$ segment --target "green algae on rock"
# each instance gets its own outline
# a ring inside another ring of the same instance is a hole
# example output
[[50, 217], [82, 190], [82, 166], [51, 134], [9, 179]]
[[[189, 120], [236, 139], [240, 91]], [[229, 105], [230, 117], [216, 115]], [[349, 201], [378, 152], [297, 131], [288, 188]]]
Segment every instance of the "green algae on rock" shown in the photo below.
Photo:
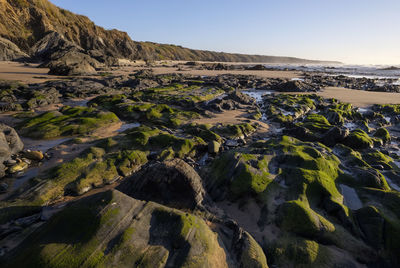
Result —
[[352, 148], [357, 150], [359, 149], [363, 149], [372, 148], [374, 145], [374, 141], [369, 137], [367, 133], [360, 129], [355, 129], [357, 130], [352, 131], [349, 136], [345, 139], [344, 144]]
[[[77, 201], [64, 209], [31, 235], [15, 250], [20, 254], [6, 263], [4, 267], [125, 267], [134, 265], [144, 267], [227, 267], [230, 253], [225, 251], [218, 240], [218, 234], [212, 231], [203, 219], [197, 216], [150, 202], [139, 201], [114, 190], [93, 195]], [[268, 267], [264, 253], [254, 239], [247, 235], [247, 246], [242, 249], [241, 258], [237, 264], [243, 267]]]
[[61, 136], [82, 135], [87, 134], [101, 127], [120, 122], [117, 116], [111, 112], [100, 111], [94, 108], [80, 107], [70, 107], [66, 106], [61, 109], [57, 113], [57, 111], [46, 112], [35, 117], [28, 119], [20, 125], [20, 129], [23, 135], [28, 135], [33, 138], [53, 138]]

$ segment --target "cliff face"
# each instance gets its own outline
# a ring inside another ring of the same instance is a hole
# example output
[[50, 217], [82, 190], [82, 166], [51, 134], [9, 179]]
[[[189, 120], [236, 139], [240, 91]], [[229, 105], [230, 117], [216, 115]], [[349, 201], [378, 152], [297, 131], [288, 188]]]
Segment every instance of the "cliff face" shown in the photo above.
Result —
[[30, 52], [30, 48], [50, 32], [57, 32], [65, 38], [86, 50], [98, 50], [109, 56], [132, 59], [136, 57], [136, 46], [135, 42], [131, 40], [127, 33], [115, 30], [105, 30], [104, 28], [97, 26], [87, 17], [75, 14], [66, 10], [59, 8], [46, 0], [0, 0], [0, 36], [10, 40], [20, 47], [24, 52]]
[[127, 33], [116, 30], [107, 30], [94, 24], [89, 18], [79, 15], [58, 7], [46, 0], [0, 0], [0, 36], [13, 42], [23, 51], [32, 55], [38, 54], [32, 48], [37, 42], [41, 40], [47, 35], [55, 32], [59, 34], [61, 38], [66, 40], [85, 50], [87, 54], [93, 55], [117, 58], [138, 59], [163, 60], [218, 61], [243, 62], [288, 63], [322, 63], [319, 61], [313, 61], [289, 57], [280, 57], [224, 53], [190, 49], [179, 46], [160, 44], [148, 42], [136, 42], [131, 39]]

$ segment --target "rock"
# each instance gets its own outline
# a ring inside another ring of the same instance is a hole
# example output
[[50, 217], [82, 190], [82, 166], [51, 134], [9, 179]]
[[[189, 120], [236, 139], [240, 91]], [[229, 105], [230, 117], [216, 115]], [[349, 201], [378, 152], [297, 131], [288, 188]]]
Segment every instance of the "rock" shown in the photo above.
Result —
[[0, 124], [0, 177], [3, 177], [5, 174], [5, 167], [3, 163], [3, 162], [11, 160], [11, 156], [19, 152], [23, 149], [23, 144], [18, 135], [16, 131], [12, 128], [4, 124]]
[[36, 214], [34, 215], [18, 219], [14, 221], [14, 224], [18, 226], [25, 227], [29, 226], [36, 222], [40, 219], [40, 214]]
[[264, 66], [265, 65], [257, 64], [259, 65], [250, 66], [252, 67], [247, 67], [246, 70], [261, 70], [259, 71], [263, 70], [267, 70], [269, 69]]
[[12, 42], [11, 41], [4, 38], [0, 37], [0, 61], [6, 61], [19, 60], [28, 59], [30, 56], [20, 50], [17, 45], [16, 45]]
[[234, 110], [236, 107], [235, 102], [231, 100], [222, 100], [220, 104], [223, 110]]
[[248, 95], [243, 93], [238, 90], [235, 90], [235, 91], [231, 93], [223, 99], [232, 99], [232, 100], [241, 104], [250, 105], [254, 105], [256, 102], [256, 100]]
[[5, 133], [0, 132], [0, 163], [2, 163], [5, 161], [6, 161], [11, 158], [12, 153], [11, 153], [9, 145], [4, 134]]
[[320, 137], [317, 136], [312, 132], [308, 129], [302, 126], [294, 125], [293, 124], [291, 128], [284, 129], [284, 133], [297, 138], [304, 141], [316, 141], [320, 140]]
[[358, 223], [360, 226], [361, 230], [364, 234], [367, 242], [376, 248], [379, 248], [383, 241], [384, 224], [385, 220], [384, 219], [376, 208], [371, 206], [367, 206], [356, 211], [355, 213]]
[[211, 154], [217, 154], [220, 150], [221, 144], [219, 142], [215, 141], [212, 141], [208, 143], [208, 152]]
[[232, 139], [228, 140], [225, 142], [225, 146], [232, 147], [238, 147], [239, 145], [238, 141], [234, 140], [230, 140]]
[[203, 189], [202, 180], [195, 170], [188, 164], [184, 161], [179, 159], [174, 159], [154, 164], [147, 167], [145, 169], [129, 178], [124, 180], [119, 189], [123, 192], [135, 198], [154, 201], [174, 207], [179, 208], [193, 209], [203, 207], [203, 202], [207, 201], [205, 190]]
[[9, 169], [9, 172], [12, 174], [20, 172], [26, 170], [28, 168], [28, 164], [25, 162], [23, 161], [13, 166]]
[[289, 81], [278, 84], [272, 87], [271, 90], [273, 90], [281, 92], [310, 92], [308, 91], [314, 92], [320, 89], [314, 85], [304, 82], [295, 80], [297, 81]]
[[355, 181], [359, 186], [364, 187], [370, 187], [379, 189], [388, 190], [390, 189], [383, 175], [378, 171], [372, 168], [366, 170], [364, 169], [353, 167], [352, 171], [353, 171]]
[[23, 154], [26, 158], [31, 159], [29, 160], [39, 161], [43, 160], [44, 156], [44, 154], [40, 151], [34, 151], [26, 150], [28, 151], [24, 151]]
[[[203, 219], [190, 213], [166, 207], [155, 203], [136, 200], [116, 190], [110, 190], [89, 196], [74, 202], [51, 218], [32, 234], [31, 239], [26, 239], [15, 249], [18, 254], [12, 258], [6, 255], [5, 267], [41, 267], [45, 261], [47, 267], [53, 267], [61, 263], [68, 263], [68, 267], [74, 268], [91, 266], [95, 264], [102, 267], [130, 267], [139, 264], [149, 267], [181, 267], [185, 264], [195, 264], [201, 267], [226, 268], [230, 262], [227, 258], [230, 253], [224, 249], [229, 245], [221, 245], [219, 237], [207, 224]], [[256, 259], [264, 260], [265, 256], [254, 254], [261, 252], [257, 243], [244, 236], [244, 249], [248, 253], [243, 253], [243, 259], [248, 260], [256, 265], [251, 267], [262, 267], [252, 260]], [[235, 261], [233, 267], [240, 267], [239, 263]]]
[[328, 132], [323, 135], [322, 140], [323, 143], [328, 146], [333, 146], [337, 143], [342, 142], [349, 134], [349, 133], [348, 129], [343, 129], [336, 126], [334, 127], [332, 127]]
[[6, 168], [4, 164], [2, 163], [0, 163], [0, 178], [4, 177], [6, 174]]
[[391, 141], [391, 137], [387, 129], [385, 128], [380, 128], [374, 133], [374, 137], [376, 137], [382, 139], [383, 143], [385, 144], [390, 142]]
[[360, 129], [356, 129], [347, 136], [343, 143], [348, 146], [354, 149], [363, 149], [372, 148], [374, 145], [374, 141], [369, 137], [367, 133]]
[[8, 188], [9, 188], [8, 184], [4, 183], [0, 183], [0, 193], [4, 193], [7, 192]]
[[0, 123], [0, 136], [2, 131], [3, 134], [8, 144], [10, 151], [11, 154], [15, 154], [19, 152], [23, 149], [24, 146], [22, 142], [14, 128], [8, 126]]
[[[95, 69], [91, 64], [91, 60], [87, 55], [80, 53], [75, 54], [66, 56], [61, 58], [56, 61], [48, 63], [50, 69], [49, 74], [53, 75], [70, 76], [88, 75], [97, 73]], [[71, 60], [72, 57], [72, 62]]]

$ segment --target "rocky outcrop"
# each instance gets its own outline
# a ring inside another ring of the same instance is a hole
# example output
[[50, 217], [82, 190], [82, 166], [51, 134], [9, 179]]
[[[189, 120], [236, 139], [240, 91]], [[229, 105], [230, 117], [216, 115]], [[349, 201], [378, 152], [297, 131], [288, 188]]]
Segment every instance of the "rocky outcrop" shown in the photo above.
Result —
[[314, 85], [301, 81], [288, 81], [281, 84], [276, 85], [273, 87], [271, 87], [271, 90], [273, 90], [281, 92], [314, 92], [319, 90], [319, 87], [317, 87]]
[[24, 51], [28, 52], [33, 45], [44, 37], [50, 32], [57, 32], [64, 35], [65, 39], [86, 50], [99, 50], [105, 55], [122, 58], [133, 58], [136, 54], [136, 43], [130, 39], [127, 33], [114, 30], [107, 30], [97, 26], [91, 21], [87, 17], [74, 14], [66, 10], [59, 8], [46, 0], [37, 0], [33, 1], [23, 0], [18, 1], [10, 0], [4, 0], [0, 2], [0, 13], [1, 21], [0, 35], [12, 41], [20, 47]]
[[174, 159], [151, 165], [131, 178], [126, 180], [120, 187], [123, 192], [135, 198], [154, 201], [173, 207], [190, 209], [201, 208], [206, 200], [205, 191], [202, 184], [202, 179], [193, 168], [184, 161], [180, 159]]
[[5, 167], [3, 163], [6, 161], [11, 159], [11, 156], [21, 151], [23, 151], [22, 150], [24, 146], [16, 131], [11, 127], [8, 126], [4, 124], [0, 124], [0, 177], [3, 177], [5, 174]]
[[0, 61], [20, 60], [29, 58], [29, 56], [25, 53], [20, 50], [17, 45], [6, 39], [0, 37]]
[[[38, 229], [13, 251], [7, 253], [3, 267], [52, 267], [67, 263], [69, 267], [129, 267], [134, 266], [153, 267], [268, 267], [265, 256], [261, 248], [247, 232], [237, 232], [235, 253], [239, 258], [224, 249], [231, 248], [231, 244], [222, 245], [219, 238], [221, 234], [213, 231], [204, 220], [195, 215], [160, 205], [155, 203], [136, 200], [116, 190], [111, 190], [84, 198], [70, 205], [54, 216]], [[47, 218], [33, 216], [31, 222], [42, 222]]]

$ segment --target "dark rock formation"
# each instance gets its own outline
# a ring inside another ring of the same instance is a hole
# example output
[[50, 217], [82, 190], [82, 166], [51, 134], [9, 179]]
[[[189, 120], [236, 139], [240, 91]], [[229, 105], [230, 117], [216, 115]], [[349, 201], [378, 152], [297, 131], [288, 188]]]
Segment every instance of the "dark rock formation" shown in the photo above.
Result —
[[129, 195], [138, 199], [155, 201], [172, 207], [192, 209], [202, 207], [205, 197], [205, 190], [203, 189], [202, 180], [195, 170], [183, 160], [179, 159], [176, 159], [158, 163], [149, 166], [139, 173], [128, 179], [120, 186], [120, 190]]
[[0, 37], [0, 61], [4, 61], [19, 60], [28, 59], [29, 57], [28, 55], [20, 50], [17, 45], [6, 39]]
[[5, 167], [3, 163], [4, 162], [11, 159], [11, 156], [21, 151], [23, 151], [22, 150], [24, 146], [17, 133], [14, 129], [4, 124], [0, 124], [0, 177], [3, 177], [5, 174]]

